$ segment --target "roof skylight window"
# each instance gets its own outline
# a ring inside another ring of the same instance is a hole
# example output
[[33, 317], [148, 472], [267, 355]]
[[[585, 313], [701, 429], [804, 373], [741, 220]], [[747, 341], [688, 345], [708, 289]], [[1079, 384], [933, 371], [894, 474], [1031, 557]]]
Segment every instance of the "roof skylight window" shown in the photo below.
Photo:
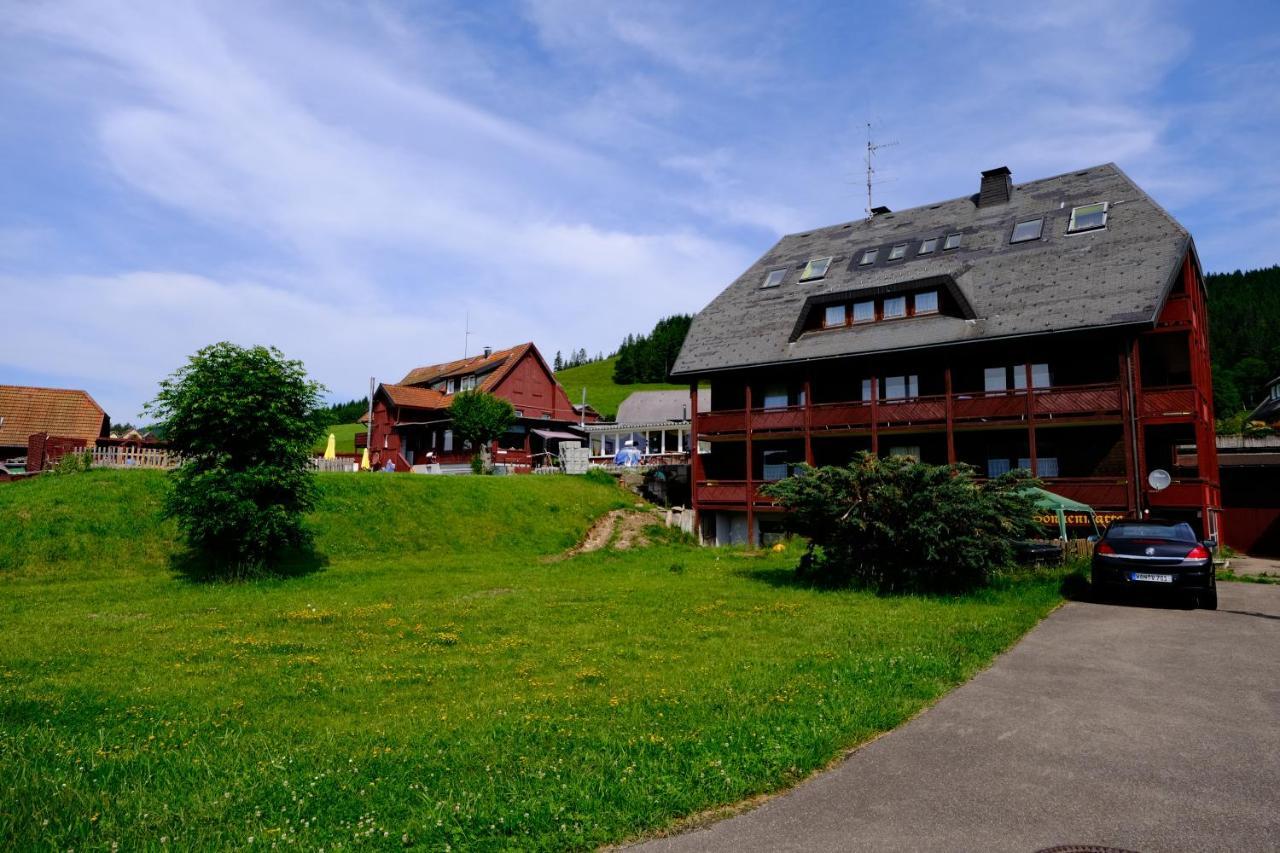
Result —
[[892, 246], [887, 260], [899, 260], [904, 258], [907, 247], [907, 243], [903, 243]]
[[943, 247], [944, 251], [959, 248], [961, 241], [961, 234], [956, 233], [946, 235]]
[[820, 279], [824, 277], [832, 261], [832, 257], [812, 259], [807, 262], [800, 277], [801, 282]]
[[1073, 233], [1097, 229], [1105, 227], [1107, 217], [1108, 203], [1102, 202], [1073, 208], [1067, 233]]
[[1043, 226], [1043, 217], [1022, 221], [1017, 223], [1014, 228], [1010, 240], [1010, 244], [1036, 240], [1041, 237]]
[[919, 249], [916, 255], [931, 254], [936, 250], [938, 242], [938, 238], [929, 238], [922, 241]]
[[859, 262], [859, 265], [869, 265], [875, 262], [878, 253], [878, 249], [867, 249], [863, 253]]
[[763, 288], [770, 288], [779, 286], [785, 278], [787, 269], [777, 269], [768, 272], [761, 286]]

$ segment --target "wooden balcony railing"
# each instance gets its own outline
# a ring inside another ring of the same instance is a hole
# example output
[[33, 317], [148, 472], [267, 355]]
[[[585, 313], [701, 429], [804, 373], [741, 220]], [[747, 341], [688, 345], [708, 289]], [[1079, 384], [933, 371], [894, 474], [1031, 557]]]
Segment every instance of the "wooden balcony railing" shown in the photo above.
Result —
[[1178, 388], [1144, 390], [1141, 396], [1141, 417], [1146, 418], [1174, 418], [1194, 416], [1196, 409], [1196, 392], [1192, 386]]
[[[952, 421], [958, 424], [1025, 421], [1027, 416], [1048, 420], [1064, 417], [1119, 418], [1121, 411], [1120, 387], [1115, 383], [1034, 389], [1029, 403], [1025, 389], [992, 393], [960, 393], [951, 395]], [[913, 426], [943, 426], [946, 422], [947, 398], [944, 394], [876, 402], [876, 426], [890, 427]], [[868, 428], [873, 420], [871, 402], [849, 401], [816, 404], [811, 407], [810, 422], [814, 430]], [[753, 433], [796, 431], [804, 429], [804, 406], [790, 406], [777, 409], [752, 409], [750, 420]], [[746, 432], [747, 412], [743, 409], [698, 413], [698, 431], [705, 435], [728, 435]], [[1146, 392], [1153, 402], [1168, 399], [1159, 391]], [[1173, 393], [1178, 400], [1192, 389], [1176, 389]]]
[[[1058, 477], [1042, 479], [1047, 489], [1063, 496], [1080, 501], [1096, 508], [1117, 509], [1127, 506], [1128, 501], [1126, 480], [1122, 477]], [[746, 507], [748, 484], [745, 480], [721, 480], [702, 480], [695, 483], [695, 500], [698, 505], [728, 505]], [[1198, 481], [1179, 481], [1160, 494], [1169, 495], [1163, 502], [1152, 501], [1154, 505], [1183, 506], [1197, 505], [1200, 485]], [[769, 506], [774, 503], [759, 491], [767, 483], [753, 482], [751, 486], [754, 506]]]

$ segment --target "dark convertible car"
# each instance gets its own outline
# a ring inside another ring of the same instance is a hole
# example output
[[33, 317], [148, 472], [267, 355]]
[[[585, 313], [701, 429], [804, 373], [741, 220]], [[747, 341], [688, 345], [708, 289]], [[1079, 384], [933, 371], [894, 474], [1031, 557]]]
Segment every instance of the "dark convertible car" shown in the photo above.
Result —
[[1151, 519], [1113, 521], [1095, 547], [1092, 561], [1091, 582], [1098, 597], [1127, 589], [1175, 593], [1205, 609], [1217, 609], [1217, 593], [1212, 554], [1213, 542], [1199, 541], [1188, 523]]

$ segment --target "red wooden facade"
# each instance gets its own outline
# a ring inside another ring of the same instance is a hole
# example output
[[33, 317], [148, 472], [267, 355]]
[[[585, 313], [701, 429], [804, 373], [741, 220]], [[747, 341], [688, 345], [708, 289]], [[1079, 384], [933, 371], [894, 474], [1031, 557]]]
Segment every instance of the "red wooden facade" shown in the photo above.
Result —
[[[759, 489], [790, 463], [839, 464], [863, 449], [883, 456], [902, 448], [932, 464], [967, 462], [986, 472], [990, 458], [999, 458], [1036, 472], [1051, 490], [1113, 514], [1151, 513], [1187, 519], [1209, 536], [1219, 536], [1221, 497], [1212, 414], [1212, 395], [1204, 285], [1190, 251], [1153, 328], [1024, 337], [1015, 341], [941, 346], [922, 354], [848, 358], [826, 364], [743, 370], [712, 376], [712, 410], [697, 412], [696, 386], [691, 385], [692, 432], [711, 444], [711, 453], [693, 455], [694, 506], [697, 511], [746, 513], [748, 535], [755, 539], [758, 519], [780, 511]], [[1012, 390], [988, 392], [973, 381], [987, 365], [1011, 365], [1025, 373]], [[879, 391], [883, 377], [909, 375], [931, 393], [889, 400]], [[1147, 486], [1146, 473], [1155, 468], [1169, 469], [1174, 482], [1160, 492]], [[1181, 443], [1203, 448], [1190, 468], [1178, 466], [1175, 449]], [[1048, 365], [1049, 383], [1033, 381], [1032, 365]], [[762, 387], [775, 388], [770, 407], [761, 405]], [[866, 400], [856, 398], [860, 380], [874, 390]], [[778, 389], [785, 389], [787, 404], [781, 406]]]
[[[431, 462], [448, 465], [468, 463], [474, 452], [453, 437], [449, 409], [454, 393], [473, 387], [509, 401], [518, 413], [515, 427], [490, 447], [494, 461], [518, 472], [528, 471], [538, 461], [534, 458], [556, 440], [540, 437], [539, 432], [563, 433], [578, 426], [581, 418], [535, 346], [528, 343], [510, 349], [411, 371], [401, 383], [380, 385], [374, 396], [371, 438], [368, 442], [373, 466], [380, 467], [390, 459], [397, 471], [409, 471], [413, 465]], [[368, 435], [357, 434], [357, 446], [363, 446]], [[590, 423], [598, 418], [592, 411], [584, 418]]]

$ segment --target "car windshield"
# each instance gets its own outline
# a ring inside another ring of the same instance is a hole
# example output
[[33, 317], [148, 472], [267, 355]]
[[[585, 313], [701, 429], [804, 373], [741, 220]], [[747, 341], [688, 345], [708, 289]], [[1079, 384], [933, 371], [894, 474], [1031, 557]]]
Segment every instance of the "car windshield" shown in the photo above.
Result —
[[1197, 541], [1194, 531], [1188, 523], [1126, 523], [1113, 525], [1106, 534], [1106, 538], [1113, 539], [1144, 539], [1148, 538], [1165, 539], [1192, 542]]

